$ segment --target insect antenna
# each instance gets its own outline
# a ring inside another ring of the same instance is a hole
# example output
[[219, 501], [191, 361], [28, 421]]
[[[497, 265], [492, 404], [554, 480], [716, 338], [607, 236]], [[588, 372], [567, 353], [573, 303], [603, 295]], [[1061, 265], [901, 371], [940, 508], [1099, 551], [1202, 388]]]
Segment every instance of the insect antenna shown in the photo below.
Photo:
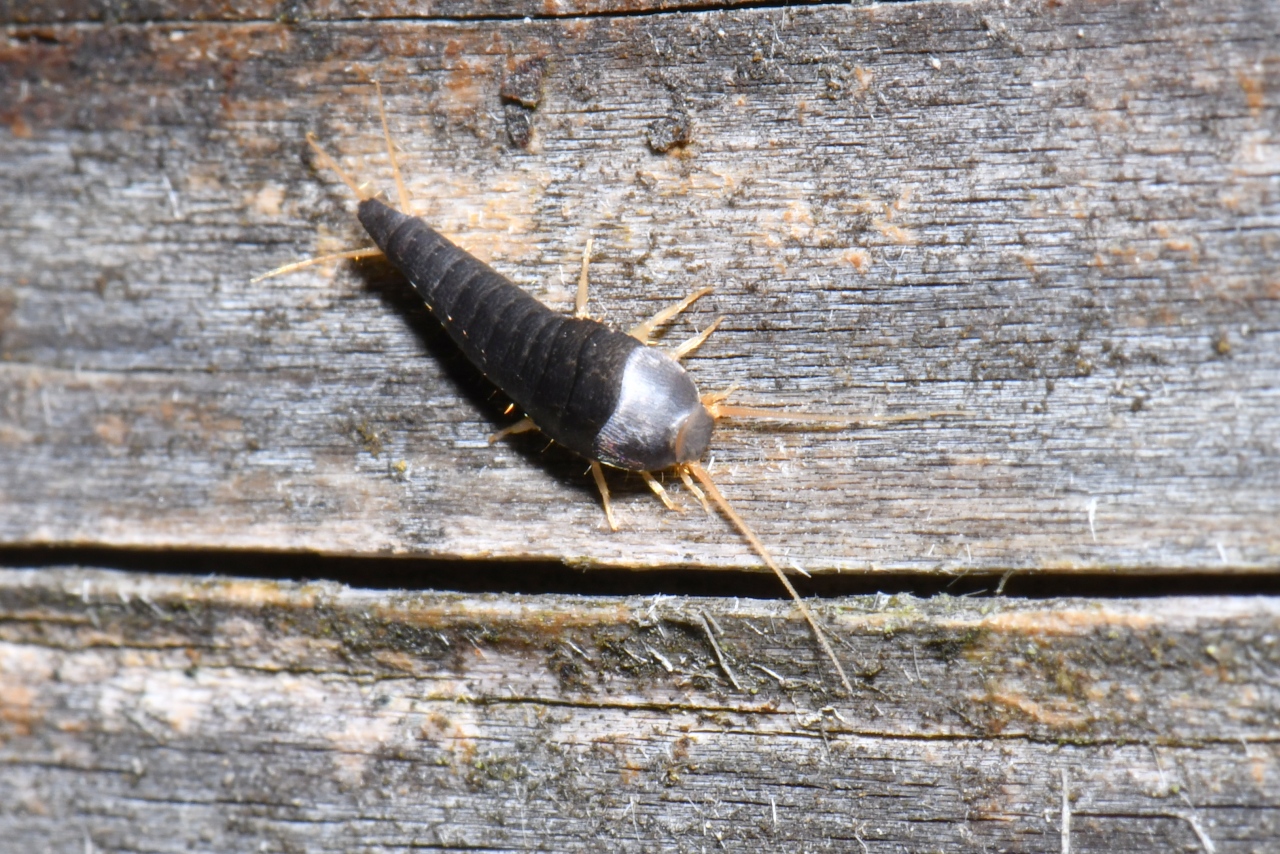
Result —
[[703, 487], [707, 494], [724, 515], [749, 543], [758, 555], [775, 574], [788, 592], [838, 673], [842, 684], [849, 696], [853, 696], [854, 692], [850, 682], [836, 654], [809, 608], [782, 569], [753, 530], [733, 509], [702, 466], [695, 462], [687, 462], [680, 465], [681, 472], [689, 472]]
[[840, 414], [815, 412], [797, 412], [771, 408], [739, 406], [720, 403], [728, 393], [704, 395], [703, 402], [714, 419], [742, 417], [778, 421], [826, 423], [836, 425], [883, 423], [892, 423], [933, 419], [939, 417], [971, 415], [963, 410], [953, 410], [891, 415]]

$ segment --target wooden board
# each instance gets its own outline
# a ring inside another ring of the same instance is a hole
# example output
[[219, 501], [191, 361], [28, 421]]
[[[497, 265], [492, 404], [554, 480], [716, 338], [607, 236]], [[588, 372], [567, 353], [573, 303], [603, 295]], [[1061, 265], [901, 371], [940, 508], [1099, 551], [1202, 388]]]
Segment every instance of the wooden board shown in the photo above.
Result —
[[482, 19], [494, 21], [583, 16], [604, 14], [619, 15], [680, 10], [702, 11], [707, 9], [759, 5], [755, 0], [620, 0], [309, 0], [305, 3], [282, 3], [277, 0], [237, 0], [233, 5], [220, 0], [94, 0], [8, 0], [0, 10], [0, 21], [24, 25], [74, 22], [119, 23], [266, 21], [291, 24], [356, 19], [408, 18], [440, 21]]
[[825, 602], [819, 610], [857, 684], [855, 697], [840, 697], [806, 627], [789, 604], [717, 599], [463, 596], [437, 593], [373, 594], [339, 587], [46, 569], [0, 572], [0, 825], [8, 850], [107, 851], [680, 851], [760, 849], [784, 851], [1267, 852], [1280, 834], [1280, 600], [1273, 598], [1027, 601], [861, 597]]
[[[551, 304], [566, 307], [582, 246], [595, 238], [593, 309], [626, 326], [704, 284], [717, 290], [670, 333], [678, 341], [723, 313], [725, 325], [689, 364], [705, 391], [736, 387], [737, 401], [841, 412], [901, 413], [964, 409], [965, 417], [837, 430], [726, 423], [714, 443], [712, 468], [727, 494], [785, 561], [812, 569], [959, 573], [1013, 570], [1272, 571], [1280, 562], [1280, 220], [1279, 9], [1267, 0], [1165, 3], [932, 3], [514, 20], [188, 20], [27, 24], [14, 12], [0, 60], [0, 542], [542, 559], [623, 567], [755, 565], [753, 556], [720, 519], [663, 512], [637, 480], [614, 478], [623, 530], [610, 536], [582, 464], [529, 436], [490, 447], [485, 437], [504, 423], [503, 403], [448, 346], [402, 280], [382, 265], [337, 265], [251, 285], [250, 277], [294, 259], [363, 243], [346, 189], [310, 164], [303, 137], [310, 130], [360, 176], [390, 188], [371, 88], [380, 79], [416, 206], [436, 225]], [[530, 59], [546, 63], [534, 108], [501, 98], [503, 80]]]

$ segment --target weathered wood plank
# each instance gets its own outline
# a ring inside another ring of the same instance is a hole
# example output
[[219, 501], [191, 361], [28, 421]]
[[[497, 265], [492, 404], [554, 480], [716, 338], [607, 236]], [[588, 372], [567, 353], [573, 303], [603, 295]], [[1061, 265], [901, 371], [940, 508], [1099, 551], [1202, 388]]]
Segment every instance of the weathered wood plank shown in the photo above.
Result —
[[[1274, 570], [1280, 558], [1280, 278], [1278, 6], [1263, 0], [1165, 3], [943, 3], [531, 21], [246, 22], [10, 27], [0, 55], [0, 357], [0, 541], [544, 558], [625, 566], [750, 564], [734, 533], [697, 513], [663, 514], [639, 484], [618, 481], [624, 531], [609, 536], [581, 464], [528, 439], [487, 447], [503, 406], [451, 352], [398, 278], [379, 267], [314, 271], [251, 286], [249, 276], [304, 255], [361, 242], [343, 187], [309, 168], [301, 138], [311, 129], [361, 174], [386, 185], [369, 84], [381, 79], [415, 199], [434, 223], [554, 304], [568, 305], [571, 273], [587, 237], [596, 238], [594, 309], [627, 324], [702, 284], [717, 288], [675, 336], [725, 313], [726, 323], [690, 366], [706, 390], [739, 385], [738, 399], [844, 411], [968, 410], [964, 419], [839, 431], [727, 425], [714, 445], [715, 470], [730, 496], [784, 557], [816, 570], [881, 568], [947, 572], [1013, 569]], [[530, 56], [547, 60], [539, 105], [524, 112], [499, 98], [504, 69]], [[690, 141], [665, 151], [671, 116], [689, 120]], [[512, 145], [511, 110], [531, 128], [528, 148]]]
[[[6, 0], [0, 7], [0, 24], [135, 23], [225, 21], [229, 22], [266, 21], [285, 23], [362, 19], [467, 20], [471, 19], [516, 20], [527, 17], [546, 18], [609, 14], [614, 15], [682, 10], [701, 11], [759, 4], [757, 0], [564, 0], [374, 0], [308, 0], [304, 3], [283, 3], [278, 0], [237, 0], [233, 6], [221, 0], [57, 0]], [[801, 0], [796, 6], [818, 0]]]
[[515, 597], [369, 593], [335, 586], [61, 570], [0, 571], [0, 832], [8, 850], [184, 851], [521, 850], [579, 851], [740, 850], [748, 842], [776, 851], [1062, 851], [1063, 780], [1067, 786], [1071, 852], [1270, 851], [1280, 831], [1280, 600], [1270, 598], [1025, 602], [868, 596], [821, 603], [820, 612], [858, 684], [856, 697], [837, 697], [806, 626], [786, 603], [656, 598]]

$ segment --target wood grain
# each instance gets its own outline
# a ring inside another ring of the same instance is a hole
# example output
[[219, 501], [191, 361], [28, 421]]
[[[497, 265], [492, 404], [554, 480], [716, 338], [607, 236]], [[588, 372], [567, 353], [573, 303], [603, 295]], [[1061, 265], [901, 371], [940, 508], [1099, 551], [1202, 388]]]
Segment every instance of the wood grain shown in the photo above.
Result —
[[[626, 325], [703, 284], [717, 290], [670, 333], [675, 341], [724, 313], [725, 325], [689, 364], [705, 391], [738, 386], [737, 401], [841, 412], [898, 413], [964, 409], [964, 417], [840, 430], [726, 423], [715, 442], [713, 471], [731, 499], [784, 559], [814, 571], [883, 569], [948, 573], [1014, 570], [1271, 571], [1280, 563], [1280, 147], [1280, 10], [1265, 0], [1163, 3], [930, 3], [512, 20], [242, 20], [9, 24], [0, 60], [0, 542], [548, 559], [626, 567], [755, 565], [746, 547], [720, 519], [663, 512], [638, 482], [616, 477], [623, 531], [608, 535], [583, 464], [529, 437], [489, 447], [484, 438], [503, 423], [503, 402], [452, 352], [395, 273], [377, 264], [332, 267], [250, 285], [251, 276], [303, 256], [362, 244], [345, 187], [311, 167], [302, 137], [311, 130], [362, 178], [390, 187], [373, 108], [372, 82], [380, 79], [417, 208], [447, 233], [552, 304], [566, 306], [581, 247], [595, 238], [593, 310]], [[541, 98], [532, 109], [500, 98], [504, 73], [530, 57], [546, 60]], [[658, 153], [672, 123], [687, 122], [688, 141]], [[529, 127], [528, 147], [512, 145], [508, 112]]]
[[672, 598], [516, 597], [369, 593], [340, 587], [48, 569], [0, 573], [0, 826], [10, 850], [107, 851], [656, 851], [738, 850], [873, 851], [1176, 851], [1267, 852], [1280, 832], [1280, 599], [1244, 598], [1031, 602], [867, 596], [825, 602], [819, 610], [858, 685], [855, 697], [839, 697], [805, 625], [787, 603]]
[[218, 0], [57, 0], [7, 0], [0, 8], [0, 22], [21, 25], [75, 23], [241, 22], [258, 21], [295, 24], [300, 23], [391, 18], [446, 21], [483, 19], [494, 21], [602, 15], [622, 15], [684, 10], [699, 11], [761, 4], [755, 0], [605, 0], [308, 0], [304, 3], [275, 0], [238, 0], [233, 4]]

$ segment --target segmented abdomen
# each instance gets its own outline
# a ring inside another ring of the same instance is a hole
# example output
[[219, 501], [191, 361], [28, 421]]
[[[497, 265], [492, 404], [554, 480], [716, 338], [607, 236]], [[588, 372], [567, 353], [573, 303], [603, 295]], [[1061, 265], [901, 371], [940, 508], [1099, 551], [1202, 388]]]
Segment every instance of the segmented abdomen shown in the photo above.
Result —
[[470, 361], [529, 415], [540, 430], [559, 443], [589, 459], [597, 458], [592, 444], [617, 407], [625, 365], [632, 352], [643, 344], [596, 321], [569, 317], [555, 313], [482, 262], [469, 255], [418, 219], [404, 214], [373, 198], [360, 202], [359, 220], [385, 255], [406, 276]]

